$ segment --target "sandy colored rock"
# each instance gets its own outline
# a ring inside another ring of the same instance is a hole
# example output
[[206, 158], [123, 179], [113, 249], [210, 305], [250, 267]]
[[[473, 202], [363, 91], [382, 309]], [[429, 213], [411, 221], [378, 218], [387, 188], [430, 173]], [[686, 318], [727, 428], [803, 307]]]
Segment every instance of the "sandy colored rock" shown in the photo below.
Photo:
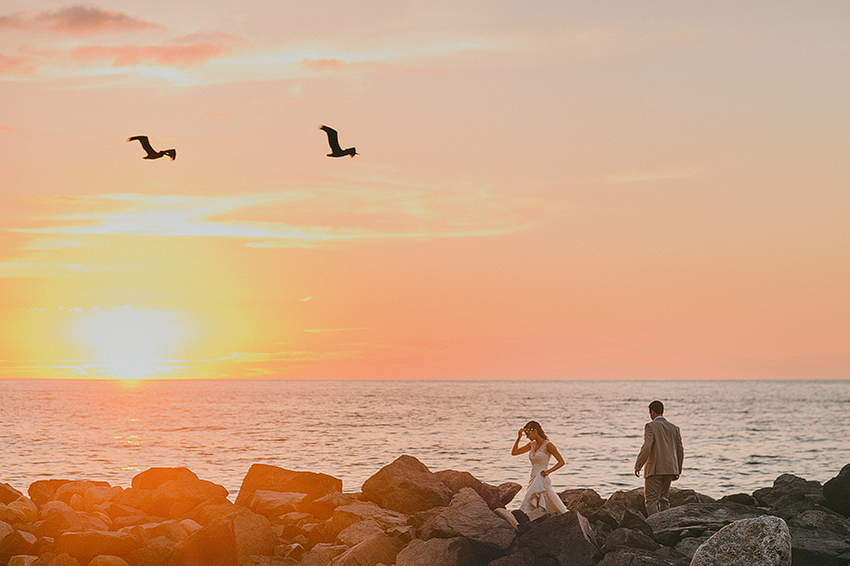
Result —
[[449, 506], [440, 512], [435, 518], [432, 524], [432, 528], [445, 534], [450, 538], [457, 536], [461, 536], [482, 545], [504, 551], [509, 547], [516, 537], [516, 530], [503, 519], [495, 514], [480, 495], [471, 488], [465, 487], [453, 496]]
[[440, 506], [447, 506], [453, 494], [447, 486], [421, 462], [412, 456], [402, 455], [393, 462], [385, 466], [364, 482], [362, 489], [365, 498], [385, 508], [404, 513], [412, 514]]
[[143, 490], [154, 490], [166, 482], [174, 480], [179, 480], [192, 481], [200, 479], [196, 474], [187, 468], [183, 467], [154, 467], [141, 472], [132, 478], [131, 485], [134, 489]]
[[727, 525], [712, 536], [696, 550], [690, 566], [791, 566], [791, 536], [787, 524], [780, 518], [772, 516], [763, 516], [755, 518], [739, 520]]
[[98, 555], [89, 562], [88, 566], [129, 566], [128, 562], [122, 558], [117, 556], [109, 555]]
[[320, 473], [295, 471], [265, 464], [253, 464], [243, 480], [235, 504], [248, 507], [256, 491], [261, 490], [307, 494], [309, 500], [317, 499], [329, 494], [342, 491], [342, 481], [329, 475]]
[[436, 538], [425, 541], [418, 539], [411, 540], [397, 555], [395, 561], [395, 566], [471, 566], [480, 564], [470, 542], [462, 537], [448, 539]]
[[0, 482], [0, 504], [7, 504], [17, 500], [21, 497], [23, 497], [23, 493], [22, 493], [13, 487], [9, 484]]

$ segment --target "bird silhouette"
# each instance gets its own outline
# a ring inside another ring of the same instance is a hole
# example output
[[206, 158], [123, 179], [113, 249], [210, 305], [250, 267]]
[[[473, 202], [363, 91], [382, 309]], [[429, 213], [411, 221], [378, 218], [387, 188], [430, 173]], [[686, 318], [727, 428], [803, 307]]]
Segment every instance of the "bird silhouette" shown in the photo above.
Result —
[[153, 149], [149, 142], [148, 136], [134, 136], [127, 139], [128, 142], [138, 140], [143, 148], [148, 154], [143, 159], [153, 160], [154, 159], [158, 159], [166, 155], [170, 157], [172, 161], [176, 159], [176, 149], [170, 149], [158, 151]]
[[352, 157], [357, 154], [354, 147], [348, 148], [344, 150], [340, 147], [338, 140], [338, 132], [332, 128], [322, 124], [319, 129], [325, 131], [328, 137], [328, 143], [333, 153], [327, 154], [328, 157], [340, 157], [348, 155]]

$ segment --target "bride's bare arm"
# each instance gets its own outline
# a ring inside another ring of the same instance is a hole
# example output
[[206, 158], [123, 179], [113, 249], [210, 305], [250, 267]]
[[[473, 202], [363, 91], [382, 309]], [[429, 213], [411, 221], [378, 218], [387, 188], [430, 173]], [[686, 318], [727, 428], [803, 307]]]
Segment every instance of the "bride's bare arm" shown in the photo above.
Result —
[[528, 452], [530, 449], [530, 442], [526, 444], [519, 448], [519, 443], [522, 437], [523, 429], [520, 429], [518, 433], [517, 439], [516, 439], [512, 448], [511, 455], [513, 456], [522, 454]]
[[546, 447], [549, 453], [556, 458], [557, 463], [551, 468], [540, 473], [545, 477], [564, 466], [565, 462], [563, 458], [560, 454], [556, 447], [550, 442]]

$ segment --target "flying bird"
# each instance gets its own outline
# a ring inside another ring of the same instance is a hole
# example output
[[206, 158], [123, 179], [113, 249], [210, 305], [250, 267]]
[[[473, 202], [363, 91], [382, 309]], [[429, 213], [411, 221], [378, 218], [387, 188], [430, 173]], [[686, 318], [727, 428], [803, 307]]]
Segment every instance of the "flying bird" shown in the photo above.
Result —
[[332, 128], [323, 125], [318, 129], [325, 131], [328, 137], [328, 143], [333, 153], [327, 154], [328, 157], [341, 157], [347, 155], [351, 156], [353, 158], [357, 154], [354, 147], [348, 148], [344, 150], [340, 147], [338, 140], [338, 132]]
[[149, 142], [148, 136], [134, 136], [127, 139], [128, 142], [138, 140], [143, 148], [148, 154], [143, 159], [153, 160], [154, 159], [158, 159], [166, 155], [170, 157], [172, 161], [176, 159], [176, 149], [170, 149], [158, 151], [153, 149]]

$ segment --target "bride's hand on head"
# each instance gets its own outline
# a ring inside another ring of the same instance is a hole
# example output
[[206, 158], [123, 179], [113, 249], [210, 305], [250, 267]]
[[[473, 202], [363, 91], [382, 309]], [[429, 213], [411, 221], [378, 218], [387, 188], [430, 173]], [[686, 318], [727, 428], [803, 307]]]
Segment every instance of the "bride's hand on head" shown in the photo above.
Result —
[[522, 433], [523, 435], [524, 429], [522, 428], [518, 430], [517, 440], [520, 440], [522, 437]]

